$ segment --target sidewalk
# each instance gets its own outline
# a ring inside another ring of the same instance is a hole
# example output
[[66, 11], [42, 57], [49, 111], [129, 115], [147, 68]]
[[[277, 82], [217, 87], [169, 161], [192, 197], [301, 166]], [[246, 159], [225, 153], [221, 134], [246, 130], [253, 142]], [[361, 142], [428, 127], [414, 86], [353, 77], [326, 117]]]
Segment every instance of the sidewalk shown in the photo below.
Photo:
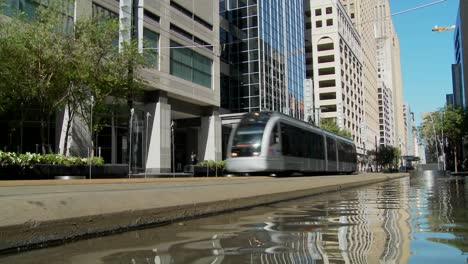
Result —
[[37, 246], [41, 243], [59, 243], [72, 238], [92, 236], [148, 225], [161, 224], [186, 218], [212, 214], [296, 198], [404, 177], [409, 174], [386, 174], [369, 173], [356, 175], [324, 176], [280, 178], [264, 177], [177, 178], [145, 179], [46, 180], [40, 181], [0, 181], [0, 237], [0, 251], [14, 250], [22, 247]]

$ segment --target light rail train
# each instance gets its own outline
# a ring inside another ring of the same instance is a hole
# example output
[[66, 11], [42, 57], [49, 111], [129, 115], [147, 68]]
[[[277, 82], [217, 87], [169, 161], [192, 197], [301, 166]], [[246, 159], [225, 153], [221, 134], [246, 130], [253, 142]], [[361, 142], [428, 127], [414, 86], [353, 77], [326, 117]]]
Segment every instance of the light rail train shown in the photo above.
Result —
[[346, 173], [351, 174], [357, 170], [357, 160], [356, 147], [352, 140], [342, 137], [320, 128], [298, 120], [277, 112], [255, 112], [245, 114], [239, 124], [231, 133], [228, 146], [227, 161], [227, 171], [231, 173], [248, 174], [258, 174], [284, 176], [296, 173]]

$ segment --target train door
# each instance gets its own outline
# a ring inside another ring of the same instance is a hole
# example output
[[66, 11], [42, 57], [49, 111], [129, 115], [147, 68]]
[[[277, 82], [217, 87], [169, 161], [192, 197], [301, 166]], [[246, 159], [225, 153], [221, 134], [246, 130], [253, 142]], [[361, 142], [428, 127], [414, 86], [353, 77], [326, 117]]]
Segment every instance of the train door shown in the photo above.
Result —
[[337, 151], [336, 140], [333, 138], [327, 136], [326, 138], [327, 154], [327, 171], [329, 172], [333, 172], [337, 171], [338, 167], [337, 162]]
[[327, 141], [327, 137], [323, 135], [321, 136], [323, 147], [323, 158], [322, 158], [324, 162], [320, 168], [323, 171], [327, 171], [328, 169], [328, 160]]

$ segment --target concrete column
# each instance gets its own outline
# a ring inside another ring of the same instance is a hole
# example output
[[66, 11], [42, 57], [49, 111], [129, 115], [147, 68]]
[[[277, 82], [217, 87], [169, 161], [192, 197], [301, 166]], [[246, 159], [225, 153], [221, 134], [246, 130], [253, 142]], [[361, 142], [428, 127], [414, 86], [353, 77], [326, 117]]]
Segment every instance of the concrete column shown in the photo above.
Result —
[[[71, 125], [69, 132], [68, 139], [66, 154], [71, 156], [88, 157], [88, 151], [91, 145], [90, 132], [87, 124], [75, 113]], [[65, 146], [64, 145], [65, 142], [67, 125], [70, 118], [69, 111], [66, 107], [65, 110], [57, 112], [56, 123], [56, 152], [62, 154]]]
[[218, 109], [207, 109], [207, 115], [201, 117], [201, 125], [198, 137], [198, 146], [199, 160], [213, 160], [220, 161], [222, 157], [221, 120]]
[[148, 120], [149, 125], [148, 130], [148, 148], [146, 158], [146, 169], [147, 173], [165, 173], [171, 171], [171, 130], [170, 126], [171, 122], [171, 107], [168, 103], [168, 97], [162, 92], [151, 92], [147, 94], [147, 101], [145, 105], [145, 111], [151, 115]]
[[[55, 152], [61, 154], [65, 153], [64, 152], [65, 142], [67, 136], [66, 133], [67, 125], [69, 118], [69, 112], [67, 107], [66, 106], [65, 110], [56, 112], [56, 132], [55, 130], [56, 138], [56, 143], [55, 141], [56, 148]], [[68, 138], [66, 154], [68, 155], [69, 154], [72, 138], [69, 136]], [[70, 133], [72, 129], [72, 125], [70, 128]]]
[[80, 1], [75, 1], [74, 18], [75, 22], [78, 20], [82, 19], [86, 19], [91, 18], [92, 14], [92, 0], [78, 0]]

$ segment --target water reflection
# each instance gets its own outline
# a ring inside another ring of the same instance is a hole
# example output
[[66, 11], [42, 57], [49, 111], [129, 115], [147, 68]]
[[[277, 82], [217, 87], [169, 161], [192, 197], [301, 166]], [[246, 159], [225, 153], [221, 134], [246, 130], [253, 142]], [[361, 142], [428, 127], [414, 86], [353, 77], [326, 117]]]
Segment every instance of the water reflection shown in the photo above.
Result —
[[410, 206], [411, 217], [410, 224], [412, 228], [411, 233], [412, 242], [411, 245], [411, 257], [410, 261], [413, 263], [439, 263], [443, 261], [447, 263], [468, 263], [468, 210], [467, 206], [466, 177], [435, 177], [431, 175], [422, 176], [418, 181], [412, 180], [409, 204]]
[[61, 246], [2, 257], [0, 262], [11, 263], [152, 263], [158, 264], [177, 263], [379, 263], [439, 263], [443, 261], [450, 263], [466, 263], [467, 242], [467, 208], [464, 178], [416, 178], [407, 178], [365, 187], [333, 193], [242, 211], [160, 227], [76, 242]]

